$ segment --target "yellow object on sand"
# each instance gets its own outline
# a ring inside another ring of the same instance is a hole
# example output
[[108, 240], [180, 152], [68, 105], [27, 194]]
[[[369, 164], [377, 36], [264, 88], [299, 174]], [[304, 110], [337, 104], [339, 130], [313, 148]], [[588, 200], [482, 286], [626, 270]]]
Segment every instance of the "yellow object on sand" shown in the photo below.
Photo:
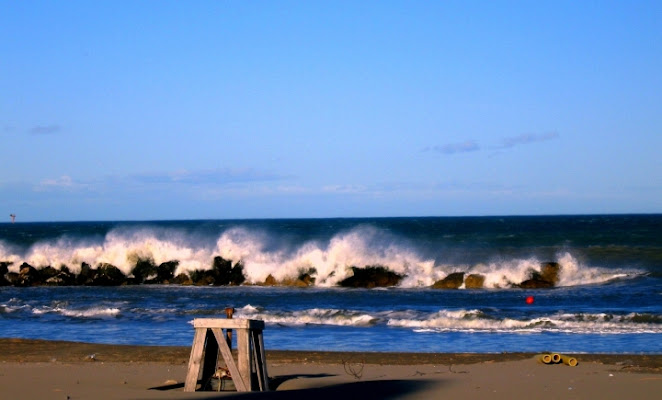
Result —
[[579, 363], [578, 362], [576, 358], [564, 355], [561, 355], [561, 360], [563, 363], [563, 364], [574, 367], [575, 366]]
[[551, 364], [552, 362], [552, 358], [551, 354], [541, 354], [537, 356], [538, 361], [539, 361], [545, 364]]

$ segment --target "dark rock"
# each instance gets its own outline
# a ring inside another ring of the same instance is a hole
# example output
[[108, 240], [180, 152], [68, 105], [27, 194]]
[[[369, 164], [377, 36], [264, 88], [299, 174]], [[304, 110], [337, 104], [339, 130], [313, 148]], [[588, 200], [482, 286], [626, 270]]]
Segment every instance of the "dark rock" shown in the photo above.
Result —
[[468, 289], [479, 289], [483, 288], [485, 280], [485, 276], [480, 274], [470, 274], [468, 275], [467, 275], [464, 282], [465, 284], [465, 288]]
[[306, 286], [313, 286], [315, 282], [315, 278], [310, 275], [311, 274], [305, 273], [303, 274], [301, 274], [297, 280], [301, 282]]
[[81, 264], [81, 268], [80, 272], [76, 278], [76, 285], [91, 285], [95, 278], [97, 274], [97, 270], [94, 269], [88, 264], [84, 262]]
[[137, 284], [143, 284], [151, 276], [152, 278], [156, 277], [157, 273], [157, 268], [154, 264], [154, 262], [150, 259], [145, 260], [139, 259], [131, 272], [134, 278], [133, 282]]
[[23, 287], [40, 285], [42, 283], [40, 274], [35, 268], [25, 262], [20, 266], [17, 281], [13, 284], [16, 286]]
[[190, 276], [184, 273], [180, 273], [172, 279], [172, 283], [182, 285], [192, 285], [193, 283], [192, 278], [191, 280]]
[[273, 286], [277, 285], [277, 282], [273, 275], [269, 274], [265, 280], [264, 283], [264, 285], [269, 286]]
[[127, 279], [125, 275], [118, 268], [111, 264], [103, 263], [97, 268], [96, 275], [92, 281], [90, 285], [97, 286], [119, 286], [126, 283]]
[[517, 286], [521, 287], [519, 288], [530, 289], [551, 288], [555, 286], [551, 283], [547, 281], [539, 279], [529, 279], [522, 282]]
[[554, 286], [558, 283], [559, 275], [561, 268], [560, 264], [553, 262], [547, 262], [542, 265], [541, 268], [540, 276], [542, 280], [549, 282]]
[[241, 285], [246, 279], [243, 273], [243, 266], [241, 263], [237, 263], [233, 266], [231, 260], [227, 260], [217, 255], [214, 259], [212, 267], [213, 277], [214, 282], [211, 284], [218, 285]]
[[316, 273], [316, 269], [312, 268], [306, 271], [302, 269], [299, 273], [299, 276], [295, 279], [291, 278], [285, 279], [278, 284], [285, 286], [298, 287], [306, 287], [313, 286], [315, 282], [315, 278], [311, 274]]
[[10, 286], [17, 286], [17, 283], [19, 278], [19, 274], [15, 272], [9, 272], [5, 274], [5, 278]]
[[310, 286], [310, 283], [297, 278], [298, 279], [286, 279], [279, 283], [279, 284], [283, 286], [298, 287], [306, 287]]
[[42, 268], [38, 271], [40, 275], [40, 280], [43, 282], [47, 282], [49, 279], [54, 277], [58, 275], [59, 271], [51, 266], [47, 266], [47, 267]]
[[75, 285], [77, 277], [72, 273], [69, 270], [66, 266], [62, 266], [60, 270], [55, 274], [57, 275], [52, 276], [45, 280], [45, 285], [60, 286], [64, 286]]
[[38, 270], [40, 274], [42, 280], [45, 285], [54, 286], [59, 286], [70, 285], [73, 281], [73, 275], [71, 274], [66, 266], [62, 266], [60, 270], [58, 270], [50, 266]]
[[194, 285], [199, 286], [206, 286], [215, 284], [215, 277], [214, 271], [208, 270], [195, 270], [190, 273], [190, 277]]
[[6, 274], [8, 273], [8, 267], [13, 263], [9, 262], [0, 262], [0, 286], [7, 286], [11, 284], [6, 278]]
[[292, 284], [292, 286], [297, 287], [309, 287], [310, 285], [310, 284], [300, 279], [296, 279]]
[[245, 282], [246, 278], [243, 273], [243, 265], [241, 262], [237, 262], [232, 269], [231, 276], [231, 284], [236, 285], [240, 285]]
[[213, 262], [212, 269], [214, 277], [215, 278], [213, 283], [217, 285], [229, 285], [231, 281], [232, 269], [232, 263], [230, 260], [226, 260], [219, 256], [215, 256]]
[[163, 284], [173, 280], [174, 278], [174, 273], [179, 264], [179, 261], [170, 261], [160, 264], [157, 268], [156, 275], [156, 279], [154, 283], [158, 283]]
[[72, 273], [66, 265], [62, 265], [58, 274], [56, 278], [61, 282], [60, 285], [74, 285], [76, 282], [77, 276], [73, 273]]
[[396, 286], [404, 277], [381, 266], [368, 266], [364, 268], [352, 267], [353, 275], [339, 282], [339, 286], [344, 287], [364, 288], [385, 287]]
[[551, 288], [555, 286], [558, 282], [558, 276], [561, 268], [559, 264], [554, 262], [549, 262], [541, 265], [541, 271], [537, 271], [533, 270], [529, 271], [530, 275], [529, 279], [526, 280], [515, 286], [528, 289]]
[[447, 276], [443, 279], [436, 282], [432, 285], [432, 288], [439, 289], [458, 289], [464, 282], [464, 272], [455, 272], [457, 273], [452, 273]]
[[317, 272], [315, 268], [310, 268], [307, 270], [300, 270], [298, 280], [302, 282], [307, 286], [314, 286], [316, 279], [314, 276]]

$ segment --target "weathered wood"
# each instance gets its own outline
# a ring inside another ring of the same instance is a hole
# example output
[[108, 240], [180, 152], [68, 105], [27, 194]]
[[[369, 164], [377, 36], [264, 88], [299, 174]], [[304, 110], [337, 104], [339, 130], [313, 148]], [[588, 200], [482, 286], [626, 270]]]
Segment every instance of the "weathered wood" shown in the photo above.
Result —
[[258, 342], [257, 340], [257, 345], [259, 350], [260, 360], [262, 367], [262, 374], [264, 382], [264, 391], [270, 391], [269, 382], [269, 378], [267, 368], [265, 349], [264, 345], [263, 336], [263, 330], [258, 330], [260, 331], [256, 331]]
[[[265, 322], [257, 320], [223, 319], [195, 319], [193, 323], [195, 330], [194, 338], [185, 385], [185, 392], [192, 392], [196, 390], [198, 380], [201, 372], [204, 383], [216, 372], [219, 355], [223, 357], [238, 391], [242, 392], [256, 390], [269, 391], [268, 379], [262, 332]], [[232, 355], [231, 346], [227, 341], [223, 330], [237, 329], [237, 363]], [[205, 355], [204, 360], [204, 365], [201, 365], [203, 350]]]
[[264, 321], [260, 320], [240, 319], [226, 319], [204, 318], [199, 318], [192, 321], [194, 328], [211, 328], [234, 329], [251, 329], [264, 330]]
[[257, 378], [258, 387], [260, 391], [266, 391], [265, 387], [265, 383], [268, 378], [265, 378], [263, 366], [262, 362], [261, 349], [259, 345], [259, 341], [257, 337], [259, 331], [250, 331], [250, 335], [252, 351], [252, 361], [254, 365]]
[[239, 372], [243, 379], [246, 387], [252, 390], [252, 379], [251, 371], [250, 354], [249, 331], [246, 329], [240, 329], [237, 333], [237, 344], [238, 364]]
[[192, 347], [184, 390], [186, 392], [194, 392], [196, 388], [199, 374], [200, 372], [200, 365], [202, 357], [202, 353], [204, 348], [205, 338], [206, 333], [204, 329], [197, 329], [196, 328]]
[[219, 344], [220, 351], [223, 358], [229, 371], [230, 371], [230, 375], [237, 389], [237, 391], [244, 392], [249, 390], [244, 383], [244, 380], [241, 375], [239, 371], [232, 355], [231, 350], [223, 338], [223, 334], [221, 328], [210, 328]]

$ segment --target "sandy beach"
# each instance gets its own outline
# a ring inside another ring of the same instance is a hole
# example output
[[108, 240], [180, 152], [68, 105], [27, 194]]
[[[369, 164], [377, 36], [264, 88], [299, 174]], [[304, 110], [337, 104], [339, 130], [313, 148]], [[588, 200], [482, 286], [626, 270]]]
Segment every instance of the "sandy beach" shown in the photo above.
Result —
[[662, 389], [662, 355], [622, 355], [584, 354], [574, 355], [580, 363], [576, 368], [561, 364], [549, 365], [540, 363], [534, 354], [522, 353], [484, 354], [372, 353], [267, 351], [267, 362], [273, 392], [238, 394], [232, 391], [183, 393], [183, 387], [190, 348], [185, 347], [128, 346], [15, 339], [0, 339], [0, 398], [5, 399], [163, 399], [226, 398], [273, 398], [278, 399], [365, 398], [400, 399], [455, 398], [476, 399], [489, 397], [494, 399], [556, 399], [560, 398], [581, 399], [597, 398], [608, 399], [634, 398], [639, 399], [657, 399]]

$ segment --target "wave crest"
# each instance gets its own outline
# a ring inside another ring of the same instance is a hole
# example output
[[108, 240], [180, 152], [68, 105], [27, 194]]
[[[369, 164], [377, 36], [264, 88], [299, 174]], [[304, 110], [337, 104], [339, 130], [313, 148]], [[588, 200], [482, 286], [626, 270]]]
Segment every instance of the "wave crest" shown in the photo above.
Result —
[[412, 318], [388, 318], [387, 326], [410, 328], [418, 332], [480, 332], [515, 333], [548, 332], [601, 334], [654, 333], [662, 333], [662, 319], [659, 315], [630, 313], [621, 315], [604, 313], [579, 313], [575, 314], [563, 313], [558, 313], [526, 319], [494, 318], [477, 310], [442, 310], [435, 313], [423, 315], [417, 315]]
[[[22, 253], [8, 244], [0, 242], [0, 261], [10, 262], [9, 270], [16, 273], [22, 262], [38, 267], [51, 266], [55, 268], [66, 266], [74, 273], [79, 273], [82, 262], [93, 266], [108, 264], [116, 266], [128, 277], [139, 260], [148, 260], [157, 265], [172, 261], [179, 261], [175, 274], [212, 269], [213, 257], [217, 256], [243, 265], [243, 272], [249, 284], [262, 284], [270, 275], [278, 281], [296, 278], [304, 271], [313, 271], [316, 286], [330, 287], [351, 276], [353, 267], [382, 266], [402, 276], [401, 287], [427, 287], [454, 272], [483, 275], [485, 288], [505, 288], [528, 279], [532, 270], [540, 269], [541, 260], [536, 257], [488, 260], [477, 264], [446, 263], [443, 254], [434, 258], [427, 257], [413, 242], [369, 225], [364, 225], [336, 234], [327, 240], [311, 240], [294, 245], [272, 234], [244, 227], [236, 227], [225, 230], [215, 240], [203, 239], [177, 229], [135, 228], [116, 228], [99, 238], [79, 238], [61, 237], [56, 240], [37, 242]], [[618, 278], [642, 275], [641, 271], [612, 269], [582, 265], [577, 258], [568, 252], [557, 254], [557, 262], [562, 265], [557, 286], [569, 286], [602, 283]]]

